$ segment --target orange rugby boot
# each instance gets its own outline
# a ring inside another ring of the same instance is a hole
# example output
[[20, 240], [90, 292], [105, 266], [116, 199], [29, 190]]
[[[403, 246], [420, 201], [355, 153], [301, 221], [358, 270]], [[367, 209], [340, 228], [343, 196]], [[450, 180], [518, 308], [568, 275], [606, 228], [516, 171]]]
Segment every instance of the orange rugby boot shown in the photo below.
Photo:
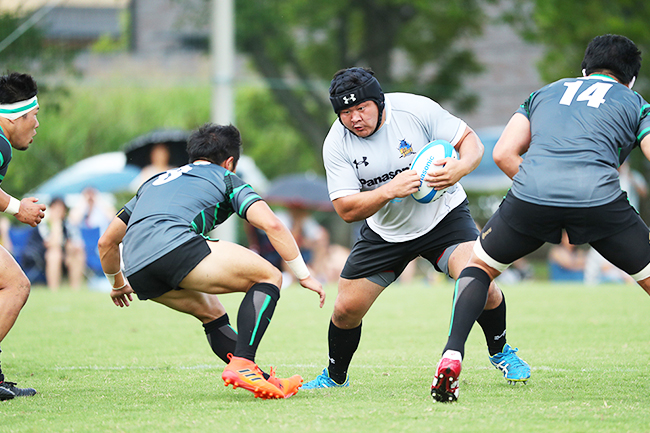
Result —
[[231, 356], [230, 361], [222, 373], [222, 378], [225, 382], [225, 386], [232, 384], [234, 390], [239, 387], [252, 392], [256, 398], [269, 399], [276, 399], [285, 397], [284, 393], [274, 385], [264, 379], [262, 372], [254, 362], [244, 358]]

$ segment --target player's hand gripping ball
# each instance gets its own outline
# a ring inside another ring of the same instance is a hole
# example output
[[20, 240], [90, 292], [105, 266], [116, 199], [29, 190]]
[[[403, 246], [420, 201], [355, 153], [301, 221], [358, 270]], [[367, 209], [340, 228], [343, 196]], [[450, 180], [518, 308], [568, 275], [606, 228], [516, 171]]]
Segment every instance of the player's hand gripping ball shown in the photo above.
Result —
[[420, 179], [420, 186], [418, 191], [411, 196], [418, 202], [423, 203], [429, 203], [438, 200], [445, 193], [448, 188], [438, 191], [426, 185], [424, 179], [427, 173], [434, 170], [439, 166], [433, 165], [434, 161], [450, 157], [458, 160], [458, 153], [449, 142], [442, 140], [435, 140], [423, 147], [416, 155], [411, 164], [411, 170], [415, 170], [418, 174]]

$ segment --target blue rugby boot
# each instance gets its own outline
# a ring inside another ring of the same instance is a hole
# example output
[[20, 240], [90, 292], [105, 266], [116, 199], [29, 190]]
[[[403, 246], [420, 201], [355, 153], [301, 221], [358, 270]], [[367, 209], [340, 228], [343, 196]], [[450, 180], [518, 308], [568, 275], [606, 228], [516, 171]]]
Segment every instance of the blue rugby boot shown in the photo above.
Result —
[[505, 344], [501, 352], [494, 355], [489, 358], [491, 363], [499, 370], [503, 373], [504, 377], [508, 382], [510, 384], [514, 384], [517, 382], [522, 382], [525, 384], [531, 375], [531, 370], [529, 365], [515, 353], [519, 350], [516, 348], [512, 348], [509, 344]]
[[349, 375], [346, 376], [346, 380], [343, 384], [339, 384], [329, 377], [329, 373], [327, 368], [324, 368], [322, 373], [313, 380], [302, 384], [301, 389], [309, 389], [328, 388], [349, 387]]

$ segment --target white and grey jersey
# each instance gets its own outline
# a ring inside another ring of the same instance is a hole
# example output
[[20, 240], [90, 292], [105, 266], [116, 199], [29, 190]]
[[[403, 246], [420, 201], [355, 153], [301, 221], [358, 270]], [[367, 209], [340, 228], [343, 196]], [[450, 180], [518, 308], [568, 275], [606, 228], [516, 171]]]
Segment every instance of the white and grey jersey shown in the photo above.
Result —
[[[456, 146], [462, 137], [466, 128], [465, 122], [449, 113], [434, 101], [424, 96], [402, 93], [385, 94], [386, 105], [385, 121], [380, 129], [367, 138], [360, 138], [348, 130], [337, 120], [332, 126], [324, 142], [323, 157], [326, 170], [328, 187], [331, 200], [375, 189], [387, 183], [399, 173], [408, 169], [416, 153], [429, 142], [438, 139], [445, 140]], [[388, 242], [402, 242], [414, 239], [430, 231], [452, 210], [465, 200], [466, 195], [460, 184], [455, 184], [439, 200], [426, 204], [416, 202], [411, 196], [392, 200], [366, 220], [370, 228]]]
[[618, 170], [620, 164], [650, 131], [649, 105], [640, 95], [603, 74], [586, 77], [563, 79], [548, 85], [530, 95], [517, 112], [526, 115], [530, 121], [531, 139], [529, 148], [513, 180], [511, 191], [516, 198], [535, 204], [560, 207], [590, 207], [603, 205], [614, 201], [621, 193]]

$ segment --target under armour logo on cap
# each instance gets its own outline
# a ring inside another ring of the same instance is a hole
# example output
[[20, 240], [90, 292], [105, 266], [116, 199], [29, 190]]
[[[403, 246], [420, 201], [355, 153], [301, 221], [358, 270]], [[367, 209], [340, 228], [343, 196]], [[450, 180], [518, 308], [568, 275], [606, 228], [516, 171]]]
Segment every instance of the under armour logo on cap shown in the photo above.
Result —
[[352, 93], [348, 96], [350, 97], [344, 97], [342, 98], [345, 104], [350, 104], [350, 102], [352, 102], [356, 101], [356, 98], [354, 93]]

